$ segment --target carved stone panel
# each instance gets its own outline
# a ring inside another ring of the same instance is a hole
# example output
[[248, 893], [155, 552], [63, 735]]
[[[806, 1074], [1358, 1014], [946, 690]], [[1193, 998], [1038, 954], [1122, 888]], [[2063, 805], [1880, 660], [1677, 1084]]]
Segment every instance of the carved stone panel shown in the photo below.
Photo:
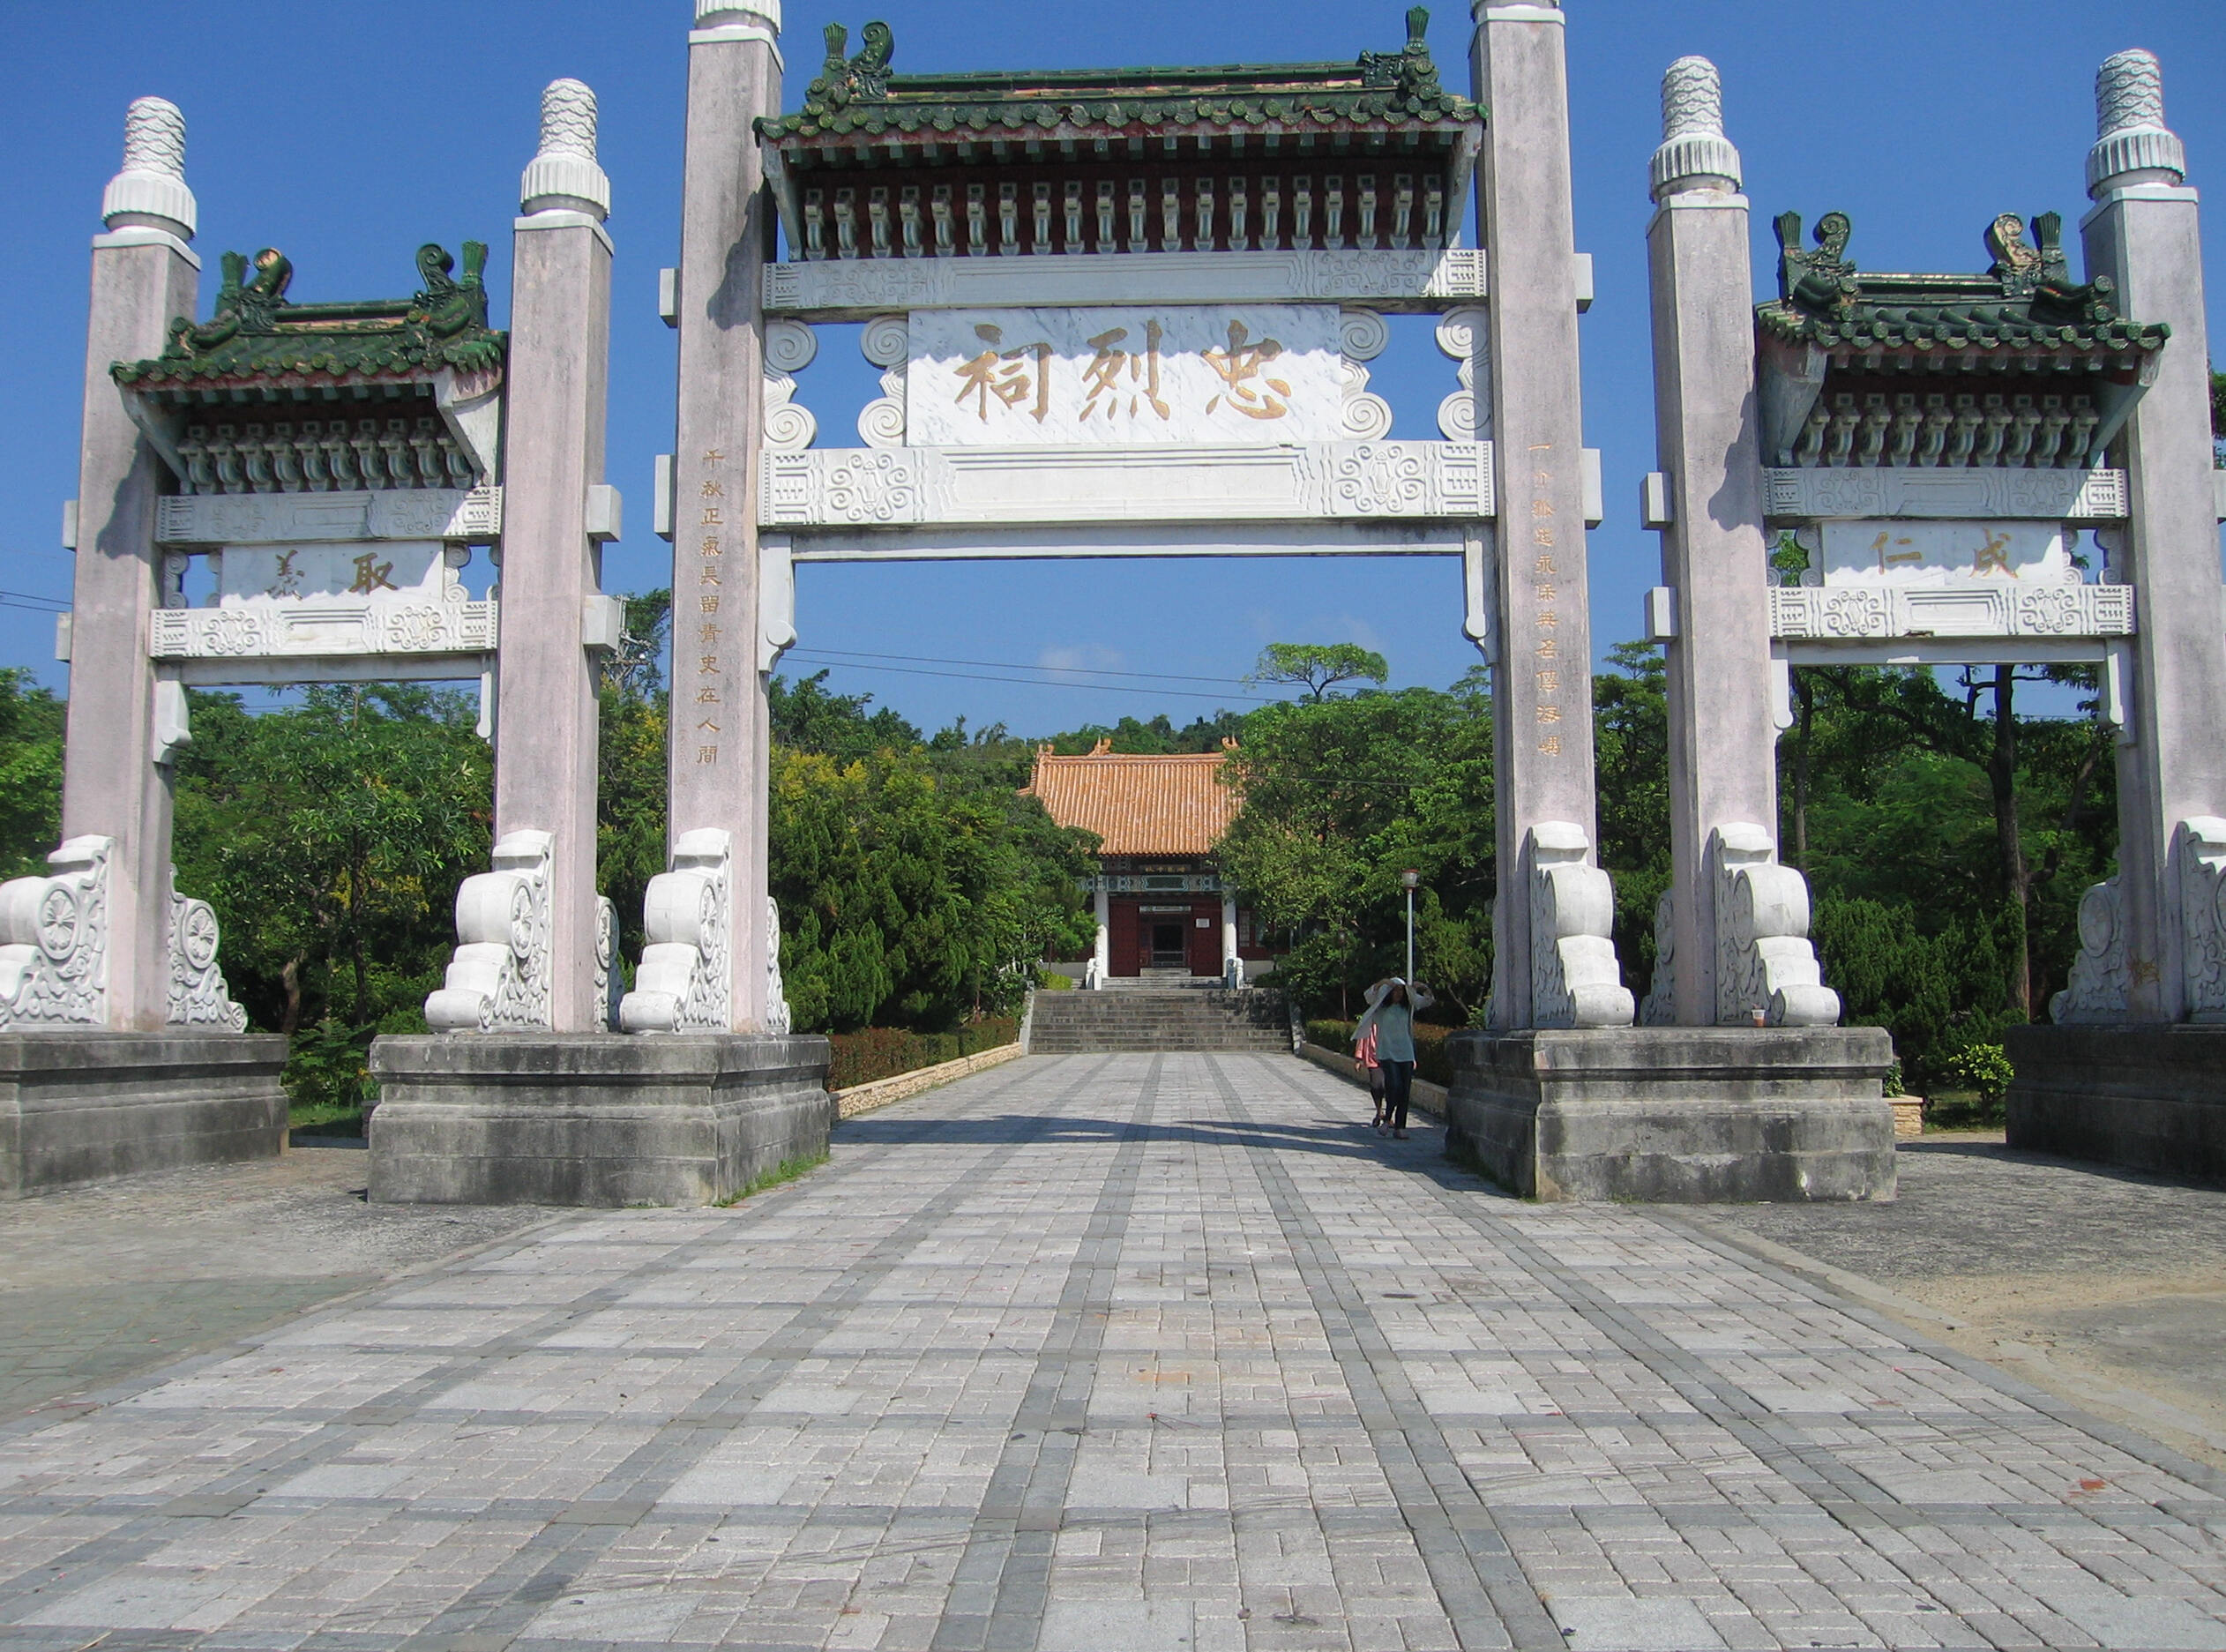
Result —
[[670, 870], [652, 880], [645, 902], [646, 941], [634, 990], [625, 995], [620, 1008], [620, 1027], [627, 1033], [729, 1030], [732, 1018], [733, 984], [730, 946], [732, 884], [731, 837], [724, 829], [705, 828], [684, 833], [675, 845]]
[[2190, 1019], [2201, 1023], [2226, 1023], [2226, 819], [2201, 816], [2181, 822], [2177, 831], [2174, 859], [2180, 885], [2186, 986]]
[[456, 916], [459, 944], [446, 973], [444, 986], [426, 1000], [425, 1019], [435, 1032], [487, 1033], [548, 1029], [551, 1025], [550, 990], [554, 968], [549, 886], [554, 836], [547, 832], [522, 831], [505, 836], [493, 849], [494, 871], [466, 879], [457, 896]]
[[1114, 522], [1206, 522], [1423, 518], [1487, 519], [1494, 515], [1490, 444], [1380, 442], [1258, 448], [826, 450], [766, 455], [760, 522], [768, 528], [1042, 523], [1101, 526]]
[[1531, 829], [1526, 846], [1531, 926], [1533, 1026], [1562, 1028], [1626, 1027], [1634, 1020], [1633, 995], [1623, 984], [1612, 940], [1614, 895], [1610, 874], [1589, 864], [1590, 846], [1583, 828], [1571, 822], [1545, 822]]
[[1767, 470], [1767, 511], [1771, 520], [1788, 522], [1862, 518], [1968, 520], [1995, 519], [2051, 521], [2103, 521], [2124, 519], [2130, 512], [2126, 473], [2117, 469], [1785, 467]]
[[2050, 1003], [2050, 1019], [2058, 1025], [2123, 1023], [2127, 1017], [2130, 982], [2118, 879], [2090, 886], [2081, 901], [2077, 919], [2080, 949], [2073, 961], [2066, 989], [2055, 995]]
[[1771, 591], [1773, 638], [1783, 640], [1853, 642], [1901, 638], [2118, 638], [2134, 634], [2134, 592], [2131, 587], [2095, 585], [1985, 586], [1968, 583], [1923, 588], [1871, 586], [1774, 587]]
[[228, 998], [228, 988], [219, 962], [220, 929], [213, 908], [205, 902], [172, 892], [168, 938], [169, 971], [167, 1020], [170, 1026], [212, 1028], [232, 1033], [244, 1032], [248, 1018], [243, 1007]]
[[1063, 255], [1015, 259], [860, 259], [771, 265], [766, 270], [766, 307], [770, 313], [855, 319], [869, 314], [940, 308], [1075, 304], [1354, 302], [1429, 312], [1486, 296], [1486, 255], [1473, 250], [1354, 250]]
[[0, 886], [0, 1030], [90, 1028], [106, 1026], [109, 866], [116, 842], [104, 835], [71, 839], [48, 857], [51, 874], [18, 878]]
[[194, 546], [294, 545], [388, 541], [431, 540], [466, 543], [489, 543], [501, 538], [503, 490], [488, 485], [473, 490], [166, 497], [159, 502], [157, 539], [161, 543]]

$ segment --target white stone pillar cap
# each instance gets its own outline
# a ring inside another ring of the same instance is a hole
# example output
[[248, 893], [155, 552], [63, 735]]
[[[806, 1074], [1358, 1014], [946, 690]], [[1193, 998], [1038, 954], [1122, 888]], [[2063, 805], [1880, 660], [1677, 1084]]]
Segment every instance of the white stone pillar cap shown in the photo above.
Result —
[[105, 191], [102, 212], [107, 228], [145, 228], [165, 231], [190, 242], [198, 228], [198, 204], [184, 177], [186, 126], [183, 111], [167, 100], [151, 97], [134, 101], [126, 114], [123, 164]]
[[2183, 183], [2187, 174], [2183, 141], [2165, 125], [2162, 69], [2157, 57], [2145, 49], [2119, 51], [2103, 62], [2096, 78], [2098, 139], [2088, 159], [2089, 195], [2099, 200], [2112, 180], [2132, 172], [2166, 175], [2172, 184]]
[[597, 161], [598, 108], [595, 94], [584, 83], [565, 78], [551, 84], [543, 93], [540, 149], [524, 174], [521, 188], [522, 210], [528, 215], [549, 212], [580, 212], [601, 221], [608, 217], [610, 203], [609, 181]]
[[755, 23], [767, 26], [777, 38], [782, 27], [782, 0], [695, 0], [696, 29], [714, 28], [731, 24], [745, 25]]
[[1706, 57], [1689, 56], [1675, 61], [1664, 74], [1662, 89], [1663, 141], [1651, 160], [1651, 191], [1655, 200], [1701, 184], [1716, 184], [1728, 192], [1737, 192], [1743, 180], [1741, 157], [1725, 134], [1721, 75], [1716, 66]]

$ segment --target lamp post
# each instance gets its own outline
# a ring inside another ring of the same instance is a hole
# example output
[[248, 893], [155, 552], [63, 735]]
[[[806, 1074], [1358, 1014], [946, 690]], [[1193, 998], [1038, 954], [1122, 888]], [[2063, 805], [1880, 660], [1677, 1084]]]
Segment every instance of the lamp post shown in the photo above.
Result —
[[1415, 976], [1415, 944], [1414, 909], [1415, 892], [1420, 882], [1419, 870], [1408, 869], [1401, 871], [1401, 879], [1405, 892], [1406, 908], [1406, 961], [1405, 978], [1408, 983], [1410, 997]]

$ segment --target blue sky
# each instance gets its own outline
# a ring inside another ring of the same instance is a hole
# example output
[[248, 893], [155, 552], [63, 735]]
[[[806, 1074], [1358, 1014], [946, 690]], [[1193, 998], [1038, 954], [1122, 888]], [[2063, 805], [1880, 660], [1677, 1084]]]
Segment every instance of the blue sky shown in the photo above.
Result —
[[[647, 532], [652, 456], [672, 446], [673, 336], [654, 316], [657, 270], [676, 259], [688, 0], [486, 0], [307, 5], [235, 0], [221, 11], [171, 0], [94, 6], [0, 0], [11, 49], [0, 70], [0, 206], [10, 231], [0, 242], [0, 337], [12, 385], [0, 403], [0, 592], [66, 599], [71, 567], [57, 543], [61, 503], [75, 491], [86, 253], [131, 98], [155, 93], [180, 103], [190, 122], [189, 176], [200, 201], [205, 311], [221, 250], [277, 244], [294, 260], [300, 301], [407, 294], [420, 243], [489, 240], [499, 305], [519, 173], [534, 148], [540, 88], [560, 74], [598, 90], [618, 254], [609, 475], [629, 498], [629, 531], [605, 564], [614, 591], [666, 584], [668, 549]], [[1757, 279], [1769, 280], [1772, 214], [1847, 210], [1864, 269], [1981, 269], [1983, 228], [1999, 212], [2081, 213], [2095, 67], [2113, 49], [2145, 45], [2164, 59], [2170, 121], [2187, 142], [2193, 184], [2226, 183], [2226, 23], [2216, 0], [2150, 0], [2138, 8], [2064, 0], [1569, 0], [1579, 247], [1595, 256], [1599, 298], [1584, 328], [1587, 440], [1605, 451], [1610, 522], [1592, 536], [1593, 616], [1600, 646], [1637, 634], [1641, 593], [1658, 579], [1658, 545], [1635, 521], [1635, 494], [1654, 452], [1645, 273], [1646, 162], [1659, 137], [1658, 78], [1673, 57], [1700, 51], [1719, 63], [1755, 209]], [[839, 665], [832, 679], [935, 728], [960, 714], [1032, 735], [1130, 713], [1187, 714], [1244, 702], [1237, 680], [1266, 640], [1361, 640], [1389, 655], [1396, 683], [1449, 684], [1476, 661], [1461, 635], [1458, 564], [1440, 560], [1334, 560], [808, 567], [799, 580], [802, 648], [870, 656], [913, 673]], [[788, 0], [789, 105], [816, 71], [825, 23], [891, 22], [900, 71], [1338, 59], [1401, 41], [1403, 4], [1250, 0], [1206, 7], [1156, 0], [1087, 7], [983, 0], [881, 0], [867, 11]], [[1429, 436], [1453, 373], [1419, 325], [1403, 327], [1376, 376], [1408, 435]], [[845, 337], [834, 336], [802, 384], [826, 432], [844, 430], [871, 377]], [[1061, 665], [1201, 680], [1098, 679], [1099, 687], [988, 683], [932, 660]], [[0, 658], [61, 687], [49, 616], [0, 605]], [[1466, 86], [1466, 6], [1438, 6], [1430, 36], [1448, 84]], [[2215, 272], [2226, 272], [2226, 206], [2213, 206], [2207, 237]], [[2226, 273], [2212, 285], [2212, 329], [2226, 333]]]

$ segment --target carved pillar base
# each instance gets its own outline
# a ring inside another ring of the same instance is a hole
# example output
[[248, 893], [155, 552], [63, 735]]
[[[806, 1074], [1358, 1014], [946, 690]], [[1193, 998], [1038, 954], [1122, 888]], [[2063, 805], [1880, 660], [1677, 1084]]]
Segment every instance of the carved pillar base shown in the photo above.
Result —
[[1837, 1025], [1842, 1006], [1837, 994], [1822, 984], [1820, 966], [1808, 938], [1811, 911], [1806, 878], [1797, 871], [1777, 863], [1771, 835], [1759, 826], [1741, 823], [1720, 826], [1710, 834], [1706, 860], [1714, 890], [1716, 949], [1716, 1024], [1721, 1026], [1827, 1027]]
[[1895, 1193], [1894, 1122], [1881, 1086], [1894, 1058], [1889, 1036], [1879, 1028], [1656, 1028], [1456, 1034], [1446, 1042], [1455, 1076], [1448, 1095], [1448, 1151], [1520, 1195], [1545, 1201], [1796, 1202], [1892, 1200]]
[[1611, 876], [1589, 863], [1591, 848], [1585, 830], [1571, 822], [1546, 822], [1531, 830], [1525, 848], [1531, 909], [1533, 1024], [1540, 1028], [1597, 1028], [1629, 1027], [1636, 1013], [1633, 996], [1623, 984], [1613, 946], [1614, 893]]
[[619, 1027], [627, 1033], [725, 1032], [731, 1027], [733, 993], [732, 961], [728, 946], [732, 891], [731, 836], [724, 830], [707, 828], [683, 833], [674, 848], [670, 870], [652, 880], [644, 902], [646, 944], [633, 992], [626, 994], [620, 1005]]
[[549, 891], [555, 838], [549, 832], [520, 831], [504, 837], [494, 847], [494, 871], [467, 878], [457, 895], [456, 917], [459, 945], [446, 972], [444, 988], [429, 997], [423, 1013], [435, 1032], [491, 1033], [547, 1029], [549, 1025], [553, 965]]
[[275, 1157], [286, 1143], [288, 1103], [281, 1082], [288, 1042], [279, 1036], [240, 1036], [204, 1030], [148, 1034], [50, 1030], [0, 1033], [0, 1201], [54, 1188], [185, 1166]]
[[2226, 1025], [2066, 1026], [2009, 1028], [2004, 1037], [2016, 1075], [2007, 1093], [2007, 1141], [2013, 1147], [2094, 1161], [2175, 1177], [2226, 1180]]
[[825, 1039], [683, 1033], [655, 1038], [523, 1033], [503, 1038], [384, 1037], [374, 1044], [370, 1061], [383, 1095], [370, 1121], [370, 1196], [375, 1201], [443, 1204], [540, 1204], [571, 1207], [698, 1206], [723, 1201], [782, 1162], [825, 1154], [835, 1108], [824, 1086], [831, 1053]]

